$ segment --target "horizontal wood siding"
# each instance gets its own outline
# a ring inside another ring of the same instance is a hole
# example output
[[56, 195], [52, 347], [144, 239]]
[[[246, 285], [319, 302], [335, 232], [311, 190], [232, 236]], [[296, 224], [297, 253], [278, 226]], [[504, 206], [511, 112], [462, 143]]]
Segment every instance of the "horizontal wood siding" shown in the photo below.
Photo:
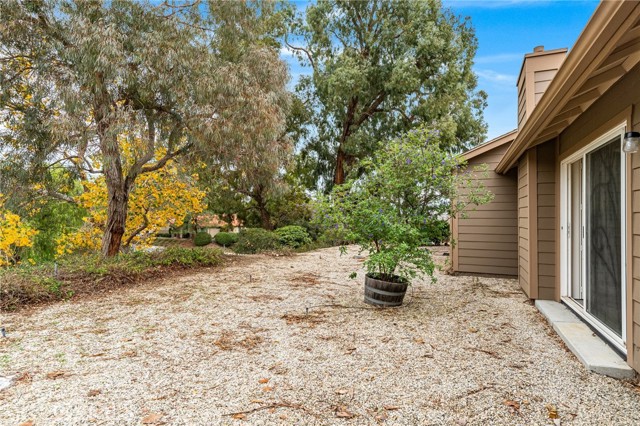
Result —
[[555, 141], [551, 141], [537, 147], [537, 201], [538, 225], [537, 229], [538, 247], [538, 299], [555, 300], [556, 286], [555, 268], [556, 264], [556, 181], [555, 167], [556, 163], [555, 152]]
[[528, 184], [529, 178], [528, 173], [529, 167], [528, 154], [524, 154], [519, 161], [518, 166], [518, 190], [517, 194], [518, 200], [518, 259], [519, 281], [520, 285], [528, 296], [530, 293], [529, 281], [530, 283], [529, 264], [529, 189]]
[[[507, 275], [517, 275], [518, 265], [516, 250], [517, 244], [517, 191], [515, 174], [501, 175], [493, 171], [507, 149], [509, 144], [505, 144], [469, 160], [469, 171], [475, 166], [486, 164], [489, 170], [485, 175], [481, 173], [476, 176], [494, 196], [494, 200], [490, 203], [478, 207], [467, 212], [464, 218], [460, 217], [457, 221], [457, 234], [453, 236], [456, 241], [457, 259], [456, 271], [468, 273], [479, 273]], [[465, 193], [464, 188], [460, 192]]]
[[[627, 312], [627, 315], [631, 315], [632, 337], [632, 342], [631, 346], [633, 351], [632, 362], [632, 366], [636, 371], [640, 372], [640, 228], [640, 154], [634, 153], [631, 162], [632, 167], [631, 202], [631, 211], [632, 215], [631, 219], [632, 247], [632, 266], [630, 267], [632, 275], [632, 302], [626, 306], [631, 305], [631, 312]], [[640, 128], [640, 98], [634, 104], [634, 114], [632, 119], [634, 131]], [[640, 87], [636, 79], [635, 87], [631, 89], [637, 98], [640, 93]]]

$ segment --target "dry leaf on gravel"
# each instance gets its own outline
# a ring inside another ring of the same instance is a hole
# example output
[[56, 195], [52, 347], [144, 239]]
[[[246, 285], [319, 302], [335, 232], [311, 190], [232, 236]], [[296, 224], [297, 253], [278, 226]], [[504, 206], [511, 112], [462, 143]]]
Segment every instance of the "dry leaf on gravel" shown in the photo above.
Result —
[[402, 407], [399, 406], [393, 405], [385, 405], [384, 408], [385, 410], [390, 411], [398, 410]]
[[153, 413], [146, 416], [142, 419], [142, 424], [147, 425], [151, 424], [151, 425], [159, 423], [163, 416], [162, 414], [154, 413]]
[[340, 410], [336, 412], [336, 417], [341, 418], [345, 418], [350, 419], [355, 417], [355, 414], [352, 413], [346, 410]]
[[269, 382], [269, 379], [267, 378], [263, 378], [259, 380], [258, 379], [258, 383], [263, 384], [265, 384]]
[[273, 391], [273, 387], [269, 386], [266, 386], [262, 388], [263, 393], [264, 392], [268, 392]]
[[33, 426], [34, 424], [35, 423], [31, 420], [24, 422], [19, 424], [19, 426]]
[[238, 413], [233, 415], [232, 414], [232, 418], [238, 420], [245, 420], [247, 416], [243, 413]]
[[512, 400], [505, 400], [504, 403], [504, 405], [508, 406], [513, 411], [519, 411], [520, 407], [520, 403], [516, 401]]
[[87, 394], [88, 397], [94, 397], [100, 394], [101, 394], [102, 391], [97, 389], [93, 389], [95, 390], [90, 390]]
[[547, 409], [548, 413], [548, 417], [551, 419], [558, 419], [559, 417], [558, 413], [557, 408], [555, 405], [551, 404], [548, 404], [544, 407]]
[[63, 377], [67, 375], [68, 374], [67, 372], [62, 370], [57, 370], [59, 371], [53, 371], [46, 374], [46, 378], [51, 380]]

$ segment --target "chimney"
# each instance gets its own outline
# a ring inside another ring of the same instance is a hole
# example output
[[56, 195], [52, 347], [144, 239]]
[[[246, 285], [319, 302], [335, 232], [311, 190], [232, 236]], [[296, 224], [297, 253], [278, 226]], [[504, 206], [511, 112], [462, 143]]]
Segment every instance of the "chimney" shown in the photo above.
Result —
[[522, 127], [539, 101], [563, 62], [568, 50], [567, 48], [544, 51], [544, 46], [535, 46], [532, 53], [525, 54], [517, 84], [518, 90], [518, 128]]

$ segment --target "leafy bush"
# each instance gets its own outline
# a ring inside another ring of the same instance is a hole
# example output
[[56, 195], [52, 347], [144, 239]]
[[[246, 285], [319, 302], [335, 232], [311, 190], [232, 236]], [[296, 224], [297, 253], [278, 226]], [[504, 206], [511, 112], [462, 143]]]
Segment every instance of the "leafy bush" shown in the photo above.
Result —
[[[418, 129], [388, 143], [374, 160], [361, 162], [366, 173], [360, 178], [334, 188], [332, 193], [321, 200], [316, 216], [327, 227], [345, 231], [346, 239], [360, 245], [361, 251], [367, 251], [369, 256], [365, 263], [368, 275], [390, 280], [399, 277], [407, 281], [422, 273], [433, 277], [435, 265], [428, 250], [424, 248], [424, 236], [433, 236], [437, 233], [434, 229], [438, 221], [433, 219], [446, 216], [454, 217], [470, 206], [489, 202], [493, 197], [471, 173], [464, 173], [465, 165], [462, 158], [441, 149], [439, 130]], [[464, 196], [458, 196], [458, 188], [465, 188]]]
[[435, 219], [427, 228], [426, 232], [423, 233], [425, 242], [429, 244], [438, 245], [449, 241], [450, 237], [450, 226], [449, 221], [440, 219]]
[[199, 232], [195, 234], [194, 242], [195, 246], [202, 247], [200, 246], [205, 246], [211, 243], [212, 239], [211, 235], [207, 232]]
[[225, 247], [229, 247], [235, 244], [238, 240], [238, 234], [236, 233], [224, 232], [218, 232], [214, 237], [215, 242], [220, 245]]
[[249, 254], [264, 251], [276, 250], [281, 247], [278, 236], [273, 232], [260, 228], [245, 228], [238, 235], [238, 240], [234, 247], [234, 251], [238, 253]]
[[275, 232], [278, 237], [281, 244], [292, 248], [298, 248], [304, 245], [311, 243], [311, 239], [306, 229], [300, 226], [293, 225], [289, 225], [278, 229]]

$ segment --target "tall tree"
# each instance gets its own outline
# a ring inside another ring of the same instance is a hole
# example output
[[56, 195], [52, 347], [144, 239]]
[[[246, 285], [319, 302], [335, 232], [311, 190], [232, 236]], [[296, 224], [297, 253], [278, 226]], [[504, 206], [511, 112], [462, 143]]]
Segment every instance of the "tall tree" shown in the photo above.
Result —
[[[126, 227], [130, 193], [140, 176], [161, 169], [175, 157], [187, 155], [194, 159], [213, 159], [222, 164], [232, 161], [241, 149], [250, 149], [257, 128], [263, 138], [272, 139], [283, 133], [287, 93], [285, 87], [288, 76], [272, 38], [263, 33], [277, 26], [277, 6], [267, 2], [199, 2], [190, 3], [164, 2], [158, 5], [130, 0], [99, 1], [41, 0], [0, 2], [0, 121], [5, 129], [2, 133], [5, 154], [36, 150], [39, 165], [65, 164], [82, 174], [103, 175], [107, 190], [107, 219], [102, 241], [102, 255], [112, 256], [118, 253]], [[132, 162], [124, 161], [122, 140], [130, 142], [135, 148]]]
[[326, 188], [343, 183], [347, 172], [359, 159], [368, 157], [379, 148], [379, 141], [388, 140], [421, 124], [435, 125], [443, 131], [443, 143], [452, 150], [465, 148], [482, 140], [486, 129], [482, 116], [486, 95], [476, 89], [477, 80], [472, 68], [477, 42], [472, 28], [467, 20], [462, 20], [443, 8], [439, 0], [358, 1], [336, 0], [321, 0], [306, 8], [306, 18], [293, 23], [298, 35], [287, 42], [288, 47], [314, 72], [300, 81], [297, 89], [315, 113], [312, 133], [301, 150], [302, 169], [314, 171]]

